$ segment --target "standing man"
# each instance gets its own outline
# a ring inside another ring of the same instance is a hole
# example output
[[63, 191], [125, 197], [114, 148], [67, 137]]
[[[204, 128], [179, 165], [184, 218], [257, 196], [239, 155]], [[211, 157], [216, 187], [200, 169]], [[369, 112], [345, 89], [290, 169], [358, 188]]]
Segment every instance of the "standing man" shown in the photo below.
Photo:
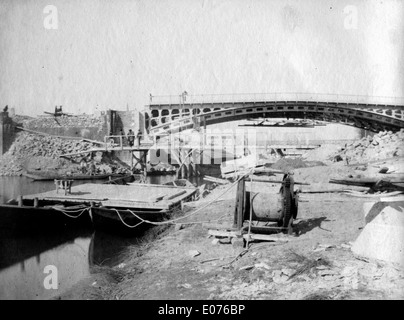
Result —
[[131, 130], [133, 129], [129, 129], [128, 134], [128, 140], [129, 146], [133, 147], [135, 138], [135, 135], [133, 131]]
[[139, 129], [137, 133], [137, 137], [136, 135], [138, 142], [138, 147], [140, 147], [140, 142], [142, 135], [142, 133], [140, 129]]
[[90, 171], [90, 175], [95, 175], [96, 173], [96, 168], [94, 160], [91, 160], [90, 166], [90, 170], [88, 171]]
[[124, 130], [123, 132], [123, 128], [121, 128], [120, 133], [122, 144], [122, 146], [125, 145], [125, 140], [126, 136]]
[[83, 157], [80, 162], [80, 165], [82, 174], [86, 174], [87, 168], [87, 164], [84, 157]]

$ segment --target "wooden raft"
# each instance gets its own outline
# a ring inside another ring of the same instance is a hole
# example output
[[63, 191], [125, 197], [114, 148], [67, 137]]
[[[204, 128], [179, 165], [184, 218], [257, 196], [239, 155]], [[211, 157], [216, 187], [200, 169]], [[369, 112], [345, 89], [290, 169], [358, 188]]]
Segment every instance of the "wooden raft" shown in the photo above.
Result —
[[100, 204], [104, 207], [125, 208], [162, 209], [169, 209], [179, 204], [183, 201], [190, 198], [196, 193], [197, 189], [188, 187], [180, 187], [146, 184], [133, 184], [129, 186], [122, 185], [94, 184], [83, 184], [72, 187], [70, 194], [65, 195], [58, 193], [54, 190], [47, 192], [29, 195], [24, 196], [24, 199], [34, 200], [36, 198], [43, 201], [54, 201], [67, 202], [84, 203], [95, 202]]

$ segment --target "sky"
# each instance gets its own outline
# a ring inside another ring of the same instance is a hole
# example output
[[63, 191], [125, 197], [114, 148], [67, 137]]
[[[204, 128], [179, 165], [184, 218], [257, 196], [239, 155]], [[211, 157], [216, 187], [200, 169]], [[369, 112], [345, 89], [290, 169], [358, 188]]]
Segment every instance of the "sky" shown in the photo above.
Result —
[[[130, 109], [140, 110], [149, 102], [149, 95], [178, 95], [185, 90], [190, 94], [261, 93], [282, 92], [324, 93], [398, 97], [404, 97], [404, 2], [397, 0], [339, 0], [275, 1], [261, 0], [118, 0], [114, 1], [100, 0], [0, 0], [0, 108], [9, 105], [17, 114], [38, 115], [46, 111], [54, 111], [54, 105], [63, 105], [64, 112], [79, 113], [92, 113], [109, 109], [123, 110]], [[57, 29], [47, 29], [50, 12], [44, 10], [48, 4], [57, 9]]]

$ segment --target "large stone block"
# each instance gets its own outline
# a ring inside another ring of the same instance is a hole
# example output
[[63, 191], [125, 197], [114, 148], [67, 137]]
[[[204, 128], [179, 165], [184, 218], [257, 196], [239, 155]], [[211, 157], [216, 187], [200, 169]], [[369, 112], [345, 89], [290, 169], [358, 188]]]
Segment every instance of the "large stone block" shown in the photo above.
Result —
[[362, 232], [357, 239], [352, 247], [354, 253], [368, 258], [380, 260], [400, 265], [404, 268], [404, 201], [399, 198], [399, 201], [383, 201], [364, 204], [364, 209], [366, 225]]

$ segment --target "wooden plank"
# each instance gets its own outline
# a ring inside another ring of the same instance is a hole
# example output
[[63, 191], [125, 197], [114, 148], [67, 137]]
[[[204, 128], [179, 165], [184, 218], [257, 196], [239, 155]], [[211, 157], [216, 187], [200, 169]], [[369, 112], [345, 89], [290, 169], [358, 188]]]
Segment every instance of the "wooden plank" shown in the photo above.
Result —
[[128, 183], [129, 186], [134, 186], [144, 188], [161, 188], [178, 189], [182, 189], [195, 190], [198, 188], [193, 187], [181, 186], [165, 185], [167, 184], [161, 185], [143, 184], [135, 182], [131, 183]]
[[210, 229], [209, 231], [208, 229], [208, 234], [213, 236], [226, 237], [236, 237], [240, 236], [240, 232], [236, 231], [230, 231], [218, 230], [214, 230]]
[[389, 202], [404, 201], [404, 195], [400, 196], [394, 196], [387, 194], [383, 194], [383, 197], [380, 198], [380, 201], [385, 202]]
[[232, 225], [232, 224], [228, 222], [225, 222], [221, 224], [219, 223], [203, 223], [202, 226], [207, 229], [225, 230], [232, 231], [237, 231], [238, 229]]
[[385, 196], [393, 196], [398, 195], [404, 193], [401, 191], [396, 191], [388, 193], [372, 194], [365, 194], [361, 192], [351, 190], [347, 190], [343, 193], [349, 196], [359, 197], [368, 198], [379, 198]]
[[204, 180], [217, 183], [220, 184], [228, 184], [231, 183], [227, 180], [213, 177], [209, 176], [206, 176], [202, 179]]
[[[278, 241], [287, 242], [291, 239], [289, 237], [285, 236], [274, 235], [258, 234], [250, 234], [250, 239], [254, 240], [273, 241]], [[243, 237], [243, 238], [247, 240], [248, 238], [248, 234], [244, 234]]]
[[235, 211], [235, 215], [234, 219], [235, 225], [238, 229], [241, 229], [243, 225], [243, 217], [245, 202], [245, 196], [246, 198], [245, 189], [245, 183], [244, 179], [242, 179], [238, 182], [237, 193], [237, 199]]
[[170, 200], [178, 197], [186, 193], [187, 191], [185, 190], [183, 190], [173, 195], [167, 197], [163, 200]]
[[[257, 182], [272, 183], [283, 183], [283, 180], [276, 180], [257, 178], [259, 177], [255, 178], [253, 178], [253, 182]], [[296, 185], [310, 185], [309, 183], [295, 182], [293, 183]], [[250, 182], [251, 180], [251, 178], [245, 178], [245, 181]]]

